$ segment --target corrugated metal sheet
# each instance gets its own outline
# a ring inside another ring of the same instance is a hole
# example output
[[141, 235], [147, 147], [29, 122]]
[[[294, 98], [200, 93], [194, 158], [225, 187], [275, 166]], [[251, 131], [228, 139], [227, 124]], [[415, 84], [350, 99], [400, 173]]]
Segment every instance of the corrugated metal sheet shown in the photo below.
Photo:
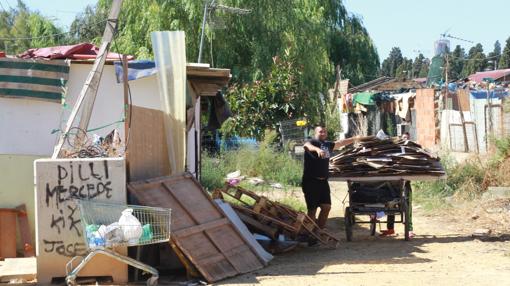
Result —
[[472, 81], [479, 82], [483, 82], [484, 77], [485, 78], [491, 78], [497, 81], [501, 80], [502, 81], [510, 80], [510, 69], [502, 69], [498, 70], [488, 71], [482, 72], [478, 72], [469, 76], [468, 78]]

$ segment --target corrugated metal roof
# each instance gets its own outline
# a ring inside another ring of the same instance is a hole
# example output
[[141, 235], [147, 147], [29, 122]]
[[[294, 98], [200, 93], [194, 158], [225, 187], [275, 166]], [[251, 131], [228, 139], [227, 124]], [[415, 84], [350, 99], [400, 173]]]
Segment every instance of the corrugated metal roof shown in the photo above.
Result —
[[482, 72], [478, 72], [469, 76], [468, 78], [472, 81], [479, 82], [483, 82], [484, 77], [485, 78], [491, 78], [497, 81], [498, 80], [507, 81], [505, 80], [510, 80], [510, 69], [502, 69], [498, 70], [488, 71]]

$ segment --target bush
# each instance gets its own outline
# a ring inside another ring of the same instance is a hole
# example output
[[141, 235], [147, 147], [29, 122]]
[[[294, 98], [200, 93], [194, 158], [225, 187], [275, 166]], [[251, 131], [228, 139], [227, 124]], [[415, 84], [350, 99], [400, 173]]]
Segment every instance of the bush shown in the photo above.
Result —
[[508, 172], [510, 169], [510, 137], [508, 137], [494, 140], [495, 151], [485, 163], [478, 157], [474, 157], [467, 161], [460, 164], [456, 163], [449, 154], [443, 154], [441, 161], [447, 175], [447, 179], [431, 182], [416, 182], [412, 185], [417, 192], [415, 196], [418, 201], [432, 208], [444, 205], [445, 198], [449, 197], [453, 197], [461, 199], [473, 199], [479, 197], [490, 186], [505, 186], [510, 185], [510, 178], [508, 178]]
[[207, 188], [212, 189], [221, 187], [226, 174], [240, 169], [241, 175], [249, 177], [260, 177], [266, 181], [282, 183], [285, 186], [299, 186], [302, 174], [302, 162], [292, 158], [290, 154], [277, 151], [270, 142], [274, 136], [268, 134], [265, 141], [261, 143], [257, 148], [246, 146], [242, 146], [236, 150], [225, 151], [216, 156], [206, 155], [202, 157], [202, 176], [201, 183]]

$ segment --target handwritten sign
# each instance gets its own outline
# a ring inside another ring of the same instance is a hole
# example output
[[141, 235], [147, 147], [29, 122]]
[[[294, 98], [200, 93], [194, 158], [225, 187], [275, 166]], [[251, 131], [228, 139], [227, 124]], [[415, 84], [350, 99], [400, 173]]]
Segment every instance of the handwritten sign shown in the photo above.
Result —
[[[106, 202], [126, 204], [126, 187], [125, 162], [123, 158], [88, 158], [86, 159], [42, 159], [34, 161], [36, 192], [36, 224], [37, 241], [36, 245], [38, 282], [42, 283], [51, 282], [52, 278], [65, 276], [65, 265], [73, 256], [85, 256], [88, 250], [85, 242], [79, 207], [74, 203], [73, 198], [95, 200]], [[112, 262], [109, 257], [94, 257], [94, 263], [80, 271], [80, 275], [89, 276], [118, 276], [115, 282], [125, 282], [127, 278], [127, 267], [123, 264]]]

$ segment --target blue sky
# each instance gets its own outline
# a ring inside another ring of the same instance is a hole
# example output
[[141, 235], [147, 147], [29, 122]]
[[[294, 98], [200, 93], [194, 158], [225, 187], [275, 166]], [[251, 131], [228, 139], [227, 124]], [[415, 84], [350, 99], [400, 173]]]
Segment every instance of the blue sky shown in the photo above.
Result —
[[[429, 57], [433, 55], [433, 43], [446, 31], [453, 36], [483, 44], [485, 54], [493, 50], [495, 40], [499, 40], [503, 48], [506, 40], [510, 35], [510, 30], [507, 25], [510, 18], [510, 0], [504, 0], [426, 0], [343, 0], [349, 12], [362, 17], [364, 24], [375, 43], [381, 59], [386, 58], [394, 45], [400, 47], [404, 56], [409, 57], [416, 57], [415, 50], [421, 50], [425, 56]], [[451, 47], [459, 44], [467, 50], [475, 44], [451, 39]]]
[[[446, 31], [453, 36], [469, 40], [483, 45], [485, 53], [492, 52], [495, 40], [499, 40], [503, 47], [507, 38], [510, 37], [510, 30], [507, 23], [510, 18], [510, 0], [504, 0], [426, 0], [342, 0], [349, 12], [361, 17], [378, 50], [381, 60], [387, 57], [392, 47], [397, 46], [401, 48], [404, 56], [413, 58], [417, 55], [417, 51], [421, 51], [427, 57], [431, 57], [433, 53], [433, 43]], [[30, 9], [39, 10], [42, 14], [55, 20], [60, 26], [65, 28], [69, 26], [76, 14], [83, 10], [86, 5], [95, 4], [98, 0], [24, 0]], [[451, 46], [459, 44], [468, 50], [473, 44], [451, 39]], [[16, 0], [0, 0], [3, 6], [12, 6], [16, 5]]]

